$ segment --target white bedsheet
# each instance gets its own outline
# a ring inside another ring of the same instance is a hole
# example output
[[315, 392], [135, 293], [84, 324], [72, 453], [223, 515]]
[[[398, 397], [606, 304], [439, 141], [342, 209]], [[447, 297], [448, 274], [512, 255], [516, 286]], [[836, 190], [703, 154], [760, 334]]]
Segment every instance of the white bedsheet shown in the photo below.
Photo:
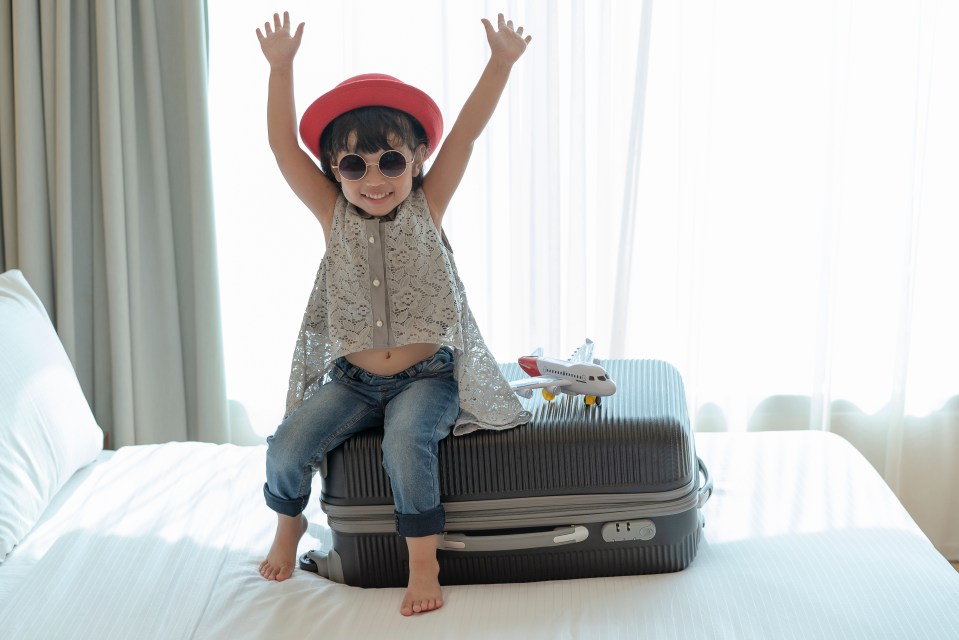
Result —
[[[336, 584], [300, 570], [284, 583], [266, 583], [256, 569], [272, 539], [275, 516], [262, 503], [264, 448], [183, 443], [125, 448], [87, 470], [55, 512], [47, 516], [0, 569], [0, 636], [7, 638], [436, 638], [870, 638], [959, 638], [959, 575], [930, 544], [866, 460], [839, 437], [814, 431], [758, 434], [697, 434], [697, 450], [712, 472], [716, 491], [705, 508], [705, 538], [691, 567], [675, 574], [519, 584], [445, 587], [446, 605], [437, 612], [405, 619], [398, 613], [402, 589], [365, 590]], [[313, 524], [300, 549], [316, 548], [329, 536], [315, 495], [307, 514]]]

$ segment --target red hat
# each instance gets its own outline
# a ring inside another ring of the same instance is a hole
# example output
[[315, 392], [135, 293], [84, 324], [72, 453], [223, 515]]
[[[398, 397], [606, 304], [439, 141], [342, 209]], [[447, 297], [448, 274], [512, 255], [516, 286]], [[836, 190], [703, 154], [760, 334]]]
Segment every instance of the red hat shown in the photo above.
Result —
[[435, 148], [443, 132], [442, 116], [437, 105], [426, 93], [391, 76], [383, 74], [363, 74], [349, 78], [315, 100], [307, 109], [300, 120], [299, 131], [304, 144], [319, 160], [320, 156], [319, 141], [323, 130], [338, 116], [357, 108], [369, 106], [385, 106], [403, 111], [415, 118], [424, 128], [430, 147]]

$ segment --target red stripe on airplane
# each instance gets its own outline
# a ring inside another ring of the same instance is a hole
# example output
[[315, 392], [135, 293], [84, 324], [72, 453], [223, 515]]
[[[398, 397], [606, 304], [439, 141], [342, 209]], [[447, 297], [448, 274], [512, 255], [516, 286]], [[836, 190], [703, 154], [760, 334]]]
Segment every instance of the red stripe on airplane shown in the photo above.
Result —
[[518, 362], [522, 369], [530, 376], [539, 376], [541, 375], [537, 365], [538, 358], [531, 356], [525, 356], [519, 358]]

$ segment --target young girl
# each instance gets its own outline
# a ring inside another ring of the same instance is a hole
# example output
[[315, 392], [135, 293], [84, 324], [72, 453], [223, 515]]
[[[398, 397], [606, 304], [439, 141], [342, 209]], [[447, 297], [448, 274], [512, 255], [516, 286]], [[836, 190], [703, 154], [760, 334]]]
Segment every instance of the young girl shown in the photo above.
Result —
[[319, 168], [298, 144], [293, 94], [292, 64], [303, 34], [304, 23], [291, 34], [288, 12], [256, 32], [270, 69], [268, 104], [268, 139], [284, 178], [322, 225], [327, 244], [295, 349], [285, 418], [268, 441], [265, 499], [279, 519], [273, 544], [259, 571], [266, 580], [284, 580], [292, 575], [298, 543], [308, 525], [302, 512], [309, 499], [313, 473], [327, 453], [360, 430], [383, 425], [383, 461], [394, 494], [397, 529], [409, 550], [409, 583], [400, 610], [406, 616], [443, 606], [435, 544], [446, 523], [440, 498], [437, 457], [438, 443], [452, 431], [460, 435], [478, 428], [504, 429], [529, 420], [485, 345], [471, 313], [441, 226], [445, 212], [464, 174], [475, 142], [493, 113], [513, 66], [532, 39], [499, 14], [497, 27], [483, 20], [492, 56], [428, 172], [422, 167], [440, 141], [444, 124], [438, 107], [425, 93], [388, 75], [370, 74], [350, 78], [318, 98], [305, 112], [298, 129], [306, 147], [319, 160]]

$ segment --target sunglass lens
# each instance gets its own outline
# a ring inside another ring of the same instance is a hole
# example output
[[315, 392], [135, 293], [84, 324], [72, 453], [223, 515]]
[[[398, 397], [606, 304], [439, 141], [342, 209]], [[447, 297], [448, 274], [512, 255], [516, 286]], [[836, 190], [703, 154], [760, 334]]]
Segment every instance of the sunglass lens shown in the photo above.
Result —
[[407, 165], [407, 161], [404, 155], [396, 150], [391, 150], [384, 153], [379, 160], [379, 167], [384, 176], [391, 178], [395, 178], [401, 176], [405, 172]]
[[343, 178], [349, 180], [359, 180], [365, 175], [367, 166], [364, 160], [359, 156], [355, 154], [348, 154], [339, 161], [338, 170]]

